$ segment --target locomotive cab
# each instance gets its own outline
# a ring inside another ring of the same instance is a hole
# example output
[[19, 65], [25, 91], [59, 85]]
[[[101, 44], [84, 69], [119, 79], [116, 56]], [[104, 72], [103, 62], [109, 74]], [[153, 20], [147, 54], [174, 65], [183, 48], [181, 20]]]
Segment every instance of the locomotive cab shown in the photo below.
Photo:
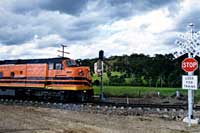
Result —
[[85, 66], [79, 66], [75, 60], [70, 59], [66, 59], [62, 61], [62, 62], [64, 69], [67, 78], [73, 80], [74, 84], [77, 84], [73, 87], [72, 91], [76, 92], [76, 97], [80, 97], [77, 99], [81, 99], [81, 101], [90, 100], [93, 95], [92, 81], [91, 77], [90, 68]]
[[78, 65], [75, 60], [69, 59], [65, 60], [63, 62], [64, 69], [66, 72], [66, 73], [70, 75], [70, 74], [76, 77], [84, 77], [88, 80], [91, 81], [90, 67], [89, 69], [89, 67], [81, 66]]
[[78, 67], [78, 65], [75, 60], [69, 59], [65, 60], [64, 59], [64, 63], [66, 68], [69, 67]]

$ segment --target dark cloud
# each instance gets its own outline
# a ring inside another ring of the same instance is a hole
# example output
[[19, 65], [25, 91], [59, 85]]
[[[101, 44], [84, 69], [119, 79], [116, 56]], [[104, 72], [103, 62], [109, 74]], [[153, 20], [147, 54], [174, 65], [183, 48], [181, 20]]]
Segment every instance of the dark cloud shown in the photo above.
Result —
[[134, 15], [138, 15], [148, 11], [153, 10], [160, 8], [162, 8], [164, 6], [168, 7], [171, 10], [169, 11], [173, 11], [178, 9], [174, 7], [178, 7], [181, 1], [179, 0], [105, 0], [110, 6], [109, 8], [113, 11], [109, 13], [111, 17], [122, 18], [128, 17]]
[[45, 0], [45, 2], [44, 2], [40, 5], [42, 9], [44, 9], [54, 11], [60, 11], [60, 12], [69, 14], [76, 15], [80, 14], [84, 8], [87, 4], [87, 0], [55, 0], [57, 1], [53, 0]]
[[56, 11], [60, 11], [58, 12], [74, 15], [79, 15], [87, 4], [87, 0], [52, 0], [21, 0], [15, 1], [11, 0], [9, 4], [7, 4], [12, 11], [16, 13], [23, 14], [28, 12], [32, 12], [33, 13], [37, 12], [41, 10]]
[[8, 0], [3, 0], [0, 6], [0, 12], [1, 10], [0, 19], [0, 43], [7, 45], [22, 44], [33, 39], [35, 35], [37, 35], [42, 38], [43, 36], [47, 36], [52, 34], [56, 34], [60, 36], [70, 42], [83, 41], [87, 42], [87, 41], [91, 40], [99, 35], [101, 31], [98, 30], [97, 26], [111, 23], [117, 19], [122, 19], [126, 18], [130, 16], [136, 15], [165, 6], [170, 7], [175, 4], [179, 2], [178, 0], [142, 0], [101, 0], [97, 1], [87, 0], [18, 0], [14, 0], [6, 1]]
[[7, 26], [0, 28], [0, 42], [4, 44], [9, 45], [21, 44], [25, 42], [29, 41], [33, 39], [35, 35], [42, 36], [46, 35], [48, 31], [46, 31], [46, 28], [41, 26], [36, 27], [38, 26], [33, 27], [30, 25], [23, 25], [25, 26], [20, 25], [16, 27], [11, 27]]
[[19, 14], [25, 14], [30, 12], [33, 13], [39, 12], [40, 8], [40, 4], [41, 6], [45, 0], [40, 1], [42, 0], [16, 0], [18, 1], [14, 0], [10, 0], [10, 1], [6, 3], [5, 1], [4, 5], [5, 3], [4, 8], [8, 7], [7, 8], [8, 11], [9, 9], [13, 12]]
[[181, 1], [179, 0], [107, 0], [108, 4], [109, 2], [111, 6], [118, 6], [124, 4], [131, 4], [133, 8], [131, 9], [135, 10], [139, 10], [143, 11], [146, 10], [150, 10], [163, 7], [164, 6], [169, 5], [173, 3], [177, 3]]
[[193, 10], [185, 15], [184, 16], [181, 20], [177, 25], [177, 26], [176, 30], [181, 32], [185, 32], [185, 31], [189, 30], [188, 24], [189, 25], [191, 23], [195, 24], [194, 25], [194, 29], [196, 30], [200, 30], [200, 18], [198, 17], [200, 13], [200, 9], [195, 9], [197, 10]]

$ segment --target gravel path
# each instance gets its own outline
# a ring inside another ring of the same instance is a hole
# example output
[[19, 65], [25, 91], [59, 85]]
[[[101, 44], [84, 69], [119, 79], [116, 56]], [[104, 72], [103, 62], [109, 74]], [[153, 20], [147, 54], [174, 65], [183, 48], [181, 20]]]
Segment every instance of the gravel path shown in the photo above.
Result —
[[188, 128], [187, 124], [180, 121], [176, 121], [163, 119], [159, 118], [156, 114], [152, 114], [148, 116], [125, 116], [98, 114], [92, 114], [84, 112], [71, 111], [65, 110], [44, 108], [32, 107], [14, 106], [4, 105], [0, 105], [0, 133], [80, 133], [92, 133], [96, 132], [103, 133], [109, 132], [108, 133], [139, 133], [186, 133], [193, 132], [200, 133], [200, 126], [195, 126], [191, 128]]

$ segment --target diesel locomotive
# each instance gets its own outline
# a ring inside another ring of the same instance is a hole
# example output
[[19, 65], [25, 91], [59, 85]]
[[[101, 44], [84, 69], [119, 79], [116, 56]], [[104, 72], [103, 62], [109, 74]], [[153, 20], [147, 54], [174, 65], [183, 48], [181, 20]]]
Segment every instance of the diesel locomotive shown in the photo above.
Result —
[[52, 100], [69, 101], [88, 101], [92, 100], [93, 96], [93, 90], [91, 80], [90, 68], [88, 67], [78, 65], [75, 60], [68, 58], [61, 57], [61, 58], [36, 59], [14, 60], [4, 60], [0, 61], [0, 97], [12, 97], [22, 99], [38, 99], [50, 101]]

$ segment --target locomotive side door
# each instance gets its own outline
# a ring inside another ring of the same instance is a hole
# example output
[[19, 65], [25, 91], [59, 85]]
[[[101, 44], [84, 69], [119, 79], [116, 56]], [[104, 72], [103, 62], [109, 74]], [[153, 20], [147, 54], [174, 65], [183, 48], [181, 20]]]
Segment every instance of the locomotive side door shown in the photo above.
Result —
[[25, 87], [26, 81], [26, 65], [22, 64], [18, 65], [11, 65], [9, 71], [10, 69], [10, 85], [16, 87], [20, 86], [21, 87]]
[[60, 79], [61, 81], [63, 77], [66, 77], [66, 73], [64, 72], [64, 68], [62, 63], [49, 63], [48, 66], [48, 77], [47, 75], [48, 79], [47, 84], [46, 83], [46, 88], [50, 89], [54, 87], [55, 87], [55, 86]]
[[47, 72], [46, 73], [47, 69], [47, 64], [27, 64], [27, 73], [26, 86], [29, 87], [37, 87], [44, 88], [45, 86], [46, 79], [47, 75], [46, 76]]

